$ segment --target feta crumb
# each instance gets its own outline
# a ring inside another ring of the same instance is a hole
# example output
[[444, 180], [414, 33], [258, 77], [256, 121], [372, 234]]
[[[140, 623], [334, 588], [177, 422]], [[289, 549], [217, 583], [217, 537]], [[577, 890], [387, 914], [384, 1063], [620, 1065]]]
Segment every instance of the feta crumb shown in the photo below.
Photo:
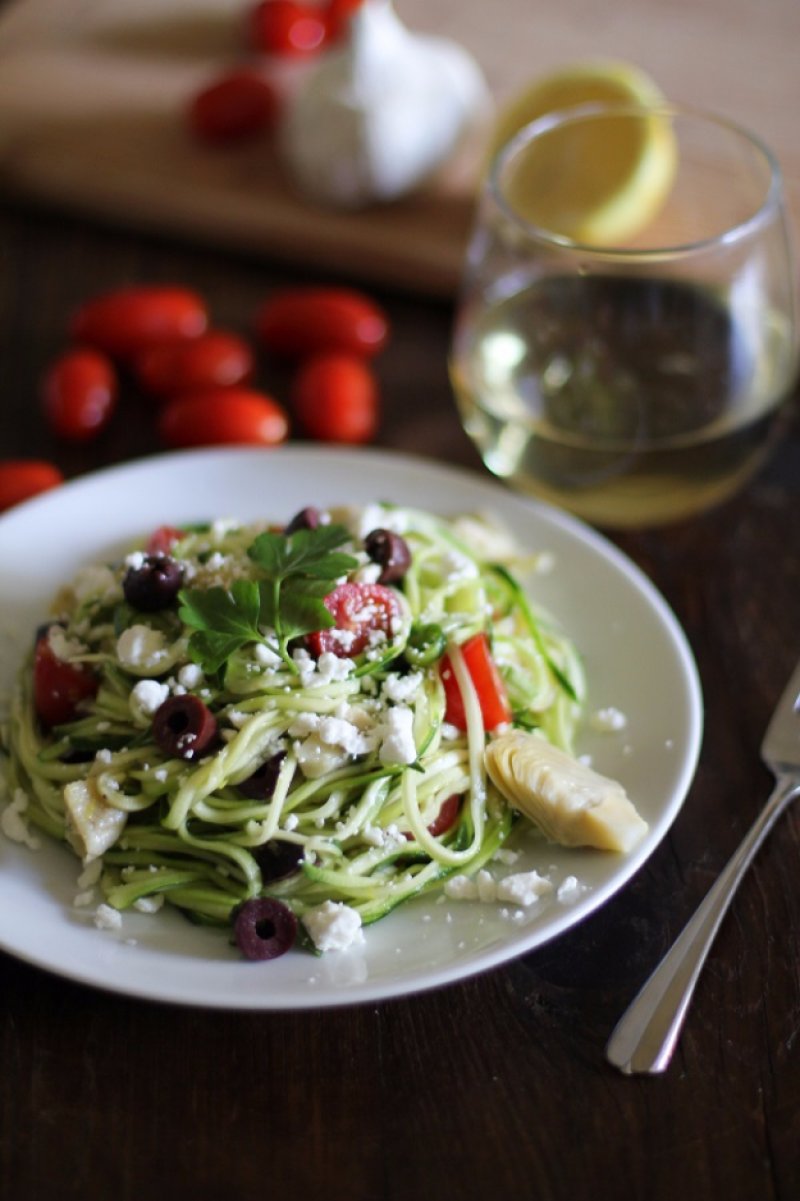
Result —
[[354, 909], [342, 903], [329, 900], [311, 909], [303, 917], [303, 922], [317, 949], [322, 952], [345, 950], [354, 945], [364, 941], [360, 914]]
[[299, 817], [294, 813], [289, 813], [283, 821], [283, 829], [288, 832], [295, 830], [299, 824]]
[[581, 895], [587, 890], [587, 886], [580, 883], [574, 875], [568, 875], [559, 885], [557, 891], [557, 900], [563, 904], [571, 904], [578, 900]]
[[147, 914], [151, 914], [155, 913], [163, 907], [165, 898], [163, 893], [153, 894], [154, 895], [144, 896], [139, 898], [133, 902], [133, 908], [140, 912]]
[[13, 797], [0, 814], [0, 828], [5, 836], [11, 841], [25, 845], [32, 850], [37, 850], [41, 847], [40, 841], [31, 831], [27, 822], [23, 816], [28, 806], [28, 797], [22, 789], [16, 788]]
[[382, 699], [396, 703], [403, 703], [412, 700], [418, 692], [423, 680], [423, 672], [413, 672], [403, 676], [396, 673], [389, 674], [382, 685]]
[[444, 892], [447, 897], [454, 900], [465, 901], [478, 900], [478, 887], [477, 882], [462, 874], [451, 877], [444, 883]]
[[497, 861], [505, 865], [510, 866], [514, 864], [519, 859], [519, 852], [506, 848], [500, 847], [493, 857]]
[[62, 627], [56, 624], [49, 626], [47, 638], [50, 649], [57, 660], [64, 662], [68, 662], [87, 652], [87, 647], [77, 639], [71, 639], [67, 637]]
[[147, 558], [145, 552], [141, 550], [137, 550], [127, 555], [124, 561], [126, 568], [137, 571], [144, 566]]
[[151, 718], [169, 696], [169, 689], [167, 685], [156, 680], [150, 679], [142, 679], [137, 682], [130, 694], [130, 706], [133, 711]]
[[627, 724], [626, 715], [618, 709], [612, 706], [597, 709], [590, 719], [590, 724], [595, 731], [602, 732], [618, 732], [626, 728]]
[[122, 916], [120, 912], [107, 904], [101, 903], [96, 909], [94, 917], [94, 924], [98, 929], [115, 930], [119, 930], [122, 925]]
[[477, 874], [476, 881], [478, 893], [478, 899], [483, 902], [494, 902], [497, 897], [497, 883], [489, 872], [485, 870], [480, 870]]
[[178, 681], [181, 686], [190, 690], [195, 688], [202, 684], [204, 679], [204, 675], [202, 670], [198, 664], [190, 663], [183, 666], [178, 673]]
[[388, 711], [379, 753], [379, 760], [385, 764], [395, 763], [408, 764], [415, 762], [417, 753], [413, 735], [413, 711], [406, 706], [398, 705]]
[[135, 624], [124, 631], [118, 639], [116, 648], [117, 658], [123, 666], [134, 670], [141, 669], [152, 669], [165, 659], [167, 655], [166, 640], [162, 632], [140, 624]]
[[529, 872], [510, 875], [498, 882], [497, 889], [497, 899], [525, 907], [532, 905], [542, 896], [553, 890], [553, 883], [534, 870]]

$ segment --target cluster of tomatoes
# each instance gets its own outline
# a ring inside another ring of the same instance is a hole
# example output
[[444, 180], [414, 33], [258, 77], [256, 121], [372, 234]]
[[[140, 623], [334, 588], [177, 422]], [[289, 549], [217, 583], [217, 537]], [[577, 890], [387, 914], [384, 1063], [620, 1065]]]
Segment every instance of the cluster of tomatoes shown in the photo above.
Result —
[[[196, 291], [182, 286], [132, 285], [89, 299], [76, 310], [69, 323], [70, 347], [45, 370], [41, 386], [41, 402], [46, 420], [58, 439], [84, 443], [100, 435], [114, 414], [122, 384], [148, 396], [157, 407], [156, 426], [160, 444], [168, 449], [221, 444], [275, 445], [287, 439], [292, 419], [306, 436], [323, 441], [356, 444], [370, 441], [376, 433], [379, 408], [379, 388], [370, 361], [385, 345], [389, 332], [388, 318], [377, 303], [358, 289], [310, 286], [279, 290], [264, 301], [255, 314], [252, 340], [213, 325], [207, 303]], [[63, 482], [62, 473], [54, 463], [30, 459], [0, 462], [0, 510]], [[287, 407], [254, 385], [257, 348], [293, 363]]]
[[[278, 91], [255, 64], [228, 68], [191, 97], [186, 118], [193, 134], [203, 142], [219, 145], [242, 142], [275, 127], [280, 114], [281, 101]], [[300, 58], [310, 58], [341, 42], [350, 16], [363, 0], [321, 0], [317, 3], [294, 0], [261, 0], [245, 10], [244, 42], [248, 51], [258, 56]]]

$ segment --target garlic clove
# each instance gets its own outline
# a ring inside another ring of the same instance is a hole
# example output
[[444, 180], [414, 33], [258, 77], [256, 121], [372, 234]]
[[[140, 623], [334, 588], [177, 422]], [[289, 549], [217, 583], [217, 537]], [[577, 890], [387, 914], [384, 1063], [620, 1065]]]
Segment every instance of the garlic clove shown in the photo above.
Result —
[[455, 152], [462, 138], [488, 109], [488, 90], [478, 65], [462, 47], [447, 39], [412, 33], [400, 22], [389, 0], [367, 0], [351, 19], [349, 43], [322, 59], [290, 102], [279, 134], [281, 153], [298, 188], [315, 200], [346, 208], [358, 208], [374, 202], [394, 200], [419, 186]]

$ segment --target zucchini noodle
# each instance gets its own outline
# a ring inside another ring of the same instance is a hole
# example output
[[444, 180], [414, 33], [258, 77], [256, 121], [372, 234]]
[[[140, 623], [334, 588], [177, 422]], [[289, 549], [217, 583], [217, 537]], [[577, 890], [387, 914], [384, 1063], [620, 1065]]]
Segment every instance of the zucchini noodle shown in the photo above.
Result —
[[[485, 683], [470, 664], [469, 642], [483, 639], [500, 678], [506, 711], [503, 725], [538, 730], [551, 742], [570, 752], [585, 698], [578, 652], [552, 618], [539, 610], [520, 582], [535, 564], [535, 556], [507, 550], [499, 532], [475, 518], [441, 518], [415, 509], [376, 505], [323, 513], [322, 525], [343, 529], [338, 553], [350, 556], [348, 570], [307, 592], [317, 605], [342, 586], [363, 589], [367, 642], [349, 655], [346, 642], [314, 644], [310, 627], [280, 627], [277, 584], [270, 580], [270, 622], [260, 615], [198, 634], [205, 597], [222, 597], [237, 620], [258, 595], [265, 560], [252, 552], [261, 533], [290, 540], [275, 526], [219, 522], [178, 530], [168, 557], [180, 567], [183, 590], [162, 607], [138, 609], [125, 589], [126, 578], [148, 559], [136, 549], [119, 561], [85, 568], [56, 597], [47, 638], [55, 661], [92, 677], [95, 687], [64, 717], [48, 721], [39, 712], [33, 650], [22, 668], [6, 733], [9, 785], [27, 795], [26, 819], [71, 848], [85, 864], [99, 859], [102, 900], [115, 909], [153, 910], [166, 901], [197, 922], [225, 925], [249, 898], [277, 897], [300, 918], [327, 902], [344, 902], [365, 926], [456, 873], [473, 875], [497, 853], [519, 817], [487, 778], [483, 752], [496, 727], [486, 719]], [[216, 739], [194, 759], [156, 736], [156, 716], [166, 700], [195, 697], [213, 717]], [[411, 557], [403, 573], [391, 582], [375, 583], [382, 567], [366, 551], [375, 528], [401, 537]], [[387, 590], [392, 594], [391, 620], [382, 620], [380, 606]], [[261, 773], [270, 777], [261, 794], [251, 784]], [[461, 699], [458, 714], [451, 713], [453, 688]], [[279, 859], [294, 868], [283, 875], [274, 868]], [[337, 632], [348, 628], [332, 610]]]

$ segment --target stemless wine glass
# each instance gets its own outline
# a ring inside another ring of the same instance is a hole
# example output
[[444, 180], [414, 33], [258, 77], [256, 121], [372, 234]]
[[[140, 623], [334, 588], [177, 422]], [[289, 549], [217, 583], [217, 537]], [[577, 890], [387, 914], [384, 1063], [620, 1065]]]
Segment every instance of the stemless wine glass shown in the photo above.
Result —
[[[761, 464], [780, 426], [780, 414], [797, 370], [796, 275], [780, 171], [773, 154], [752, 134], [725, 119], [673, 106], [650, 108], [594, 106], [554, 114], [532, 123], [498, 153], [484, 185], [468, 255], [451, 348], [451, 376], [463, 422], [489, 469], [516, 487], [567, 508], [595, 524], [616, 528], [653, 525], [687, 517], [730, 496]], [[597, 179], [615, 184], [604, 196]]]

